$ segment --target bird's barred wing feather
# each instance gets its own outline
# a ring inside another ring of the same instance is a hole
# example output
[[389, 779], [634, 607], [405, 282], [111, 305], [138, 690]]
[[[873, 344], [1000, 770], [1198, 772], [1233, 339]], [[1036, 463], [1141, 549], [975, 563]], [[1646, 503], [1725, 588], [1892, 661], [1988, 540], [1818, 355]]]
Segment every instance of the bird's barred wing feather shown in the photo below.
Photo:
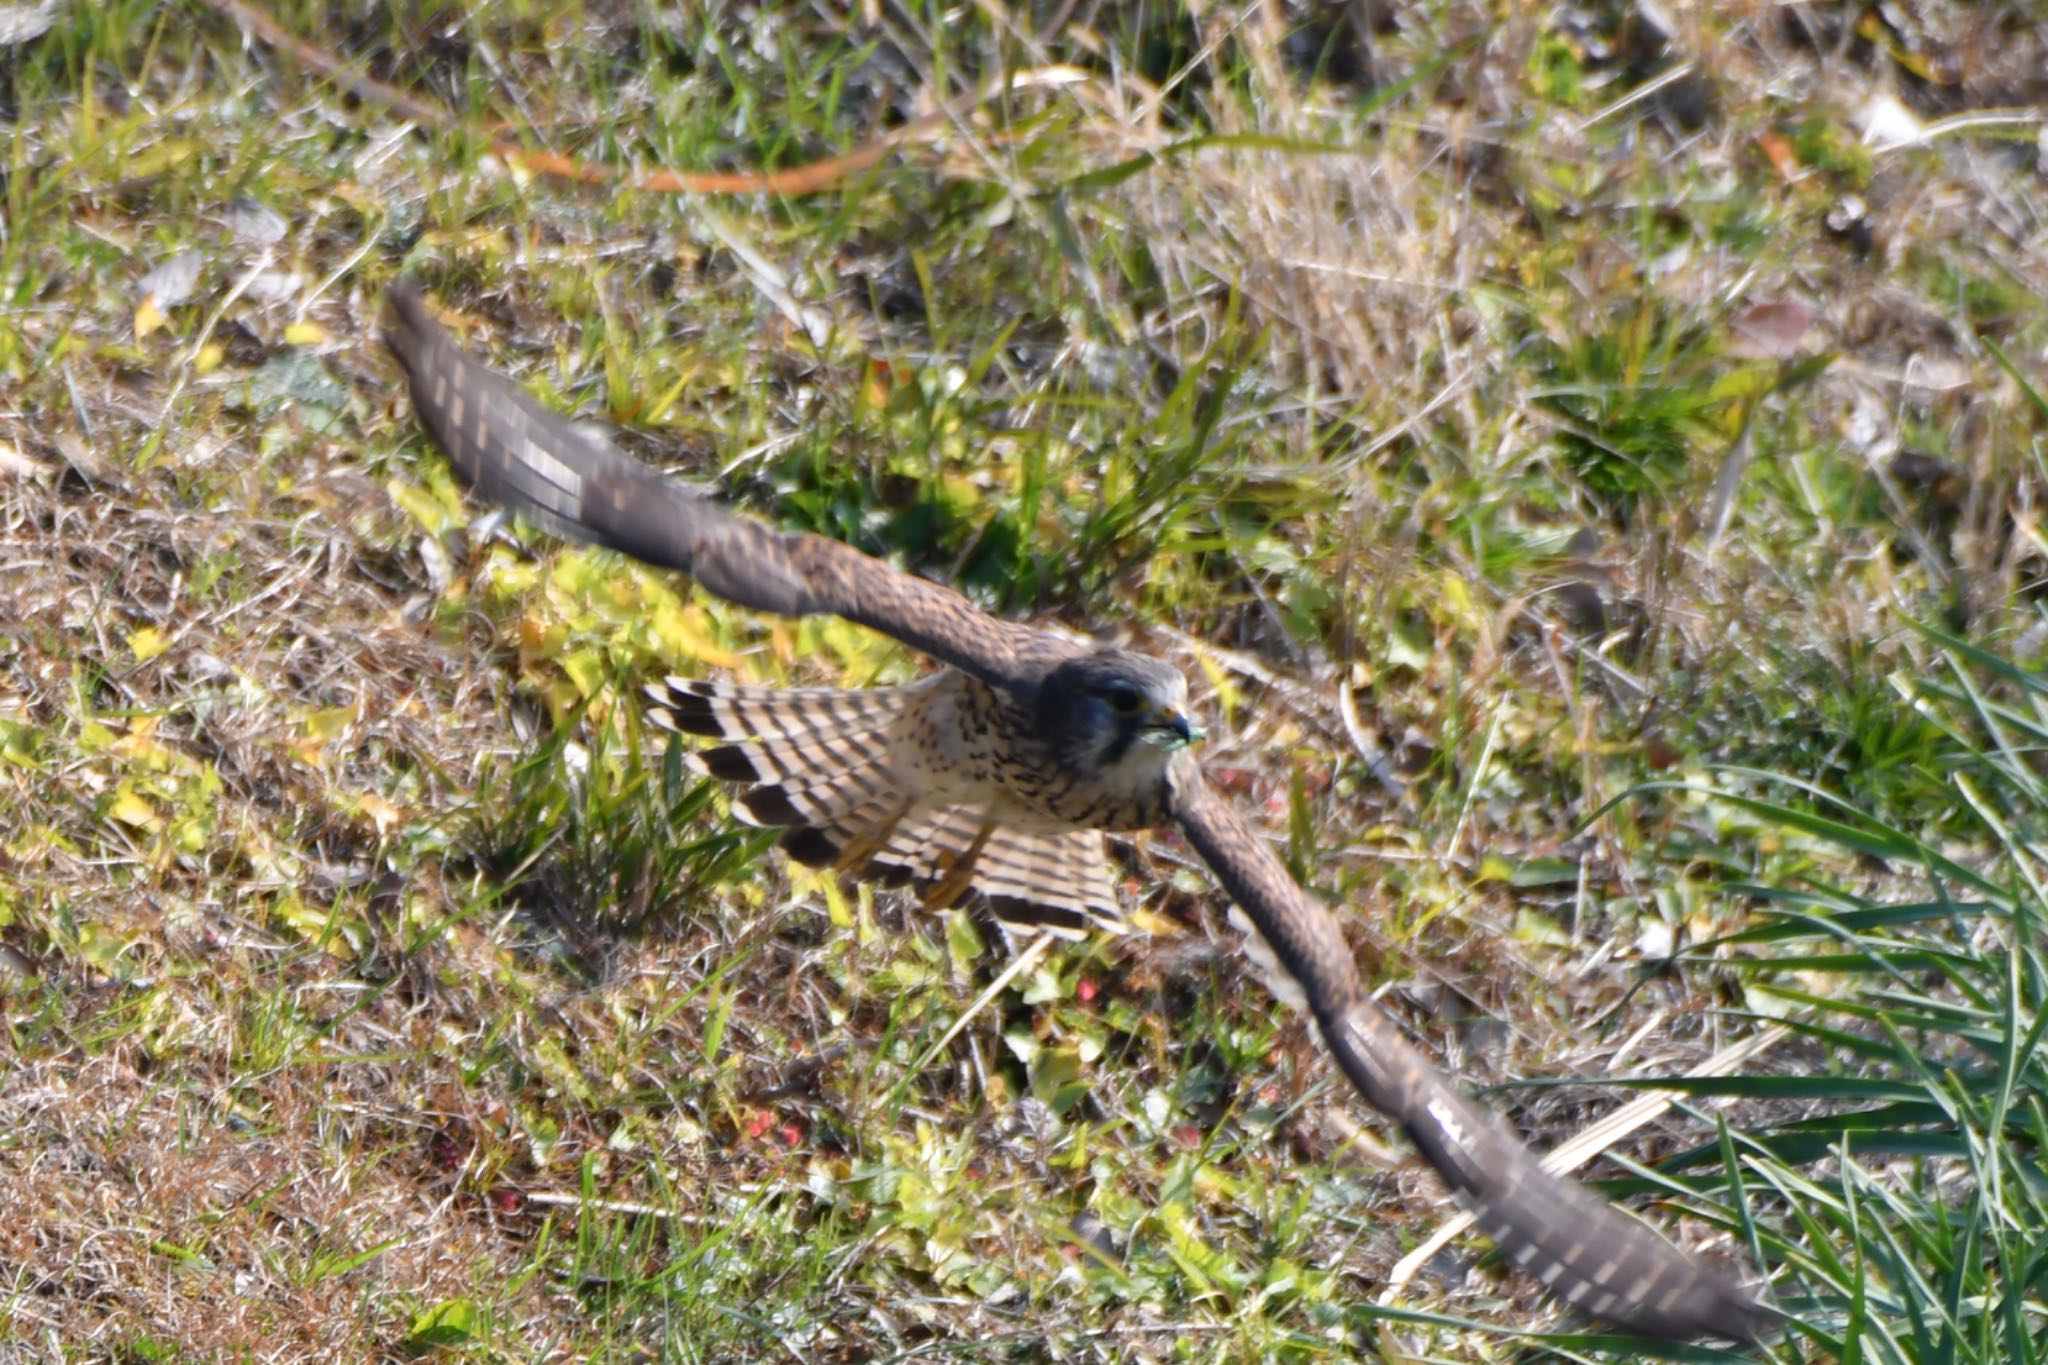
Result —
[[657, 722], [662, 728], [705, 737], [755, 741], [783, 740], [800, 741], [829, 740], [839, 735], [886, 731], [917, 701], [922, 685], [857, 689], [744, 687], [719, 681], [670, 676], [645, 688]]
[[1368, 997], [1340, 931], [1331, 915], [1299, 886], [1253, 828], [1207, 784], [1191, 760], [1174, 770], [1174, 815], [1189, 840], [1242, 910], [1300, 999], [1304, 999], [1340, 1068], [1369, 1102], [1398, 1122], [1510, 1261], [1561, 1297], [1598, 1317], [1652, 1336], [1678, 1340], [1707, 1336], [1747, 1340], [1756, 1338], [1770, 1316], [1734, 1279], [1693, 1260], [1649, 1229], [1577, 1183], [1545, 1171], [1532, 1151], [1430, 1065]]
[[751, 824], [783, 829], [779, 845], [796, 860], [811, 867], [840, 867], [866, 856], [862, 844], [877, 845], [916, 805], [920, 795], [910, 774], [900, 771], [893, 760], [898, 731], [915, 716], [924, 689], [917, 686], [859, 690], [752, 688], [672, 677], [647, 685], [648, 719], [660, 729], [728, 741], [690, 754], [688, 763], [697, 771], [726, 781], [753, 784], [734, 801], [734, 814]]
[[810, 535], [783, 533], [723, 509], [543, 407], [524, 391], [468, 355], [449, 337], [414, 284], [401, 280], [387, 291], [393, 318], [383, 337], [406, 371], [419, 418], [464, 478], [484, 493], [557, 534], [613, 548], [649, 564], [688, 571], [708, 591], [742, 606], [788, 616], [833, 614], [868, 626], [992, 684], [1025, 694], [1044, 671], [1046, 652], [1072, 652], [1052, 636], [990, 616], [950, 589], [913, 577], [843, 544]]

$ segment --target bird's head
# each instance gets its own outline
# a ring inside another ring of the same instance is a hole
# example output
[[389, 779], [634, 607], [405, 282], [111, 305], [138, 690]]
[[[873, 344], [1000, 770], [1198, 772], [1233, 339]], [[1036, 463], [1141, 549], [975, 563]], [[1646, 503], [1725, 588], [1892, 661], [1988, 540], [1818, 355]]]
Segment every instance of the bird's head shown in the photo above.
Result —
[[1122, 775], [1135, 785], [1162, 777], [1173, 755], [1204, 735], [1188, 716], [1188, 691], [1184, 676], [1160, 660], [1111, 648], [1080, 656], [1052, 670], [1038, 696], [1039, 733], [1062, 760], [1080, 772], [1099, 777]]

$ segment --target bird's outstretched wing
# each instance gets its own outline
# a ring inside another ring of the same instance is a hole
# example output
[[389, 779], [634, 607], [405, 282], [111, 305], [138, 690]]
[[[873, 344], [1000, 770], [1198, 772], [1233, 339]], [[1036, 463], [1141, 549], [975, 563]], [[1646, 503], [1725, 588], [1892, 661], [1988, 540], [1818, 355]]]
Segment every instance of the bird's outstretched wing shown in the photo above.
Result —
[[1370, 1104], [1397, 1120], [1510, 1262], [1571, 1303], [1595, 1316], [1646, 1335], [1677, 1341], [1708, 1337], [1754, 1341], [1772, 1316], [1731, 1278], [1693, 1259], [1583, 1186], [1544, 1170], [1533, 1152], [1430, 1065], [1368, 997], [1337, 924], [1328, 911], [1299, 886], [1257, 833], [1187, 762], [1175, 767], [1172, 811], [1190, 842], [1249, 919], [1271, 958], [1309, 1009], [1339, 1066]]
[[649, 564], [687, 571], [711, 593], [742, 606], [787, 616], [834, 614], [878, 630], [990, 684], [1027, 696], [1051, 662], [1075, 647], [1039, 631], [990, 616], [949, 588], [914, 577], [841, 543], [809, 535], [785, 533], [730, 513], [556, 414], [463, 351], [439, 323], [415, 285], [401, 280], [387, 291], [393, 317], [383, 337], [406, 371], [419, 418], [462, 476], [485, 494], [557, 534], [613, 548]]

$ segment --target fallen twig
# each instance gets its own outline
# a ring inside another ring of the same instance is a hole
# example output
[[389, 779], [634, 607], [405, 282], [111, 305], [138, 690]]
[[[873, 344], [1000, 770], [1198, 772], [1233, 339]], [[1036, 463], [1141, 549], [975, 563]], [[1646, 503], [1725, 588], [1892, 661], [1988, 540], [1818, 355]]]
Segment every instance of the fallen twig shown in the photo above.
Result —
[[[987, 83], [885, 133], [854, 150], [799, 166], [771, 171], [683, 171], [666, 169], [644, 172], [528, 148], [507, 137], [492, 135], [488, 144], [491, 152], [510, 165], [567, 182], [660, 193], [805, 195], [832, 189], [878, 163], [894, 150], [930, 138], [1006, 91], [1077, 84], [1092, 79], [1087, 72], [1071, 66], [1053, 65], [1020, 72]], [[427, 126], [446, 131], [460, 131], [465, 124], [447, 110], [377, 80], [295, 34], [247, 0], [199, 0], [204, 5], [238, 22], [249, 32], [304, 67], [338, 83], [344, 90]]]

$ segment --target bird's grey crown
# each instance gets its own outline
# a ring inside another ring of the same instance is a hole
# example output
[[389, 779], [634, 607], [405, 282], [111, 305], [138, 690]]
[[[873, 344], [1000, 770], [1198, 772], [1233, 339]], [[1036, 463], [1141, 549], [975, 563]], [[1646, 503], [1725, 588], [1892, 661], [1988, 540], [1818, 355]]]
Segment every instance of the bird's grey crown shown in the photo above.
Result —
[[1174, 667], [1158, 659], [1119, 649], [1101, 649], [1077, 656], [1055, 667], [1044, 680], [1037, 697], [1040, 720], [1056, 728], [1074, 713], [1075, 708], [1089, 697], [1111, 703], [1120, 691], [1133, 691], [1148, 711], [1164, 707], [1178, 709], [1186, 707], [1188, 694], [1185, 677]]

